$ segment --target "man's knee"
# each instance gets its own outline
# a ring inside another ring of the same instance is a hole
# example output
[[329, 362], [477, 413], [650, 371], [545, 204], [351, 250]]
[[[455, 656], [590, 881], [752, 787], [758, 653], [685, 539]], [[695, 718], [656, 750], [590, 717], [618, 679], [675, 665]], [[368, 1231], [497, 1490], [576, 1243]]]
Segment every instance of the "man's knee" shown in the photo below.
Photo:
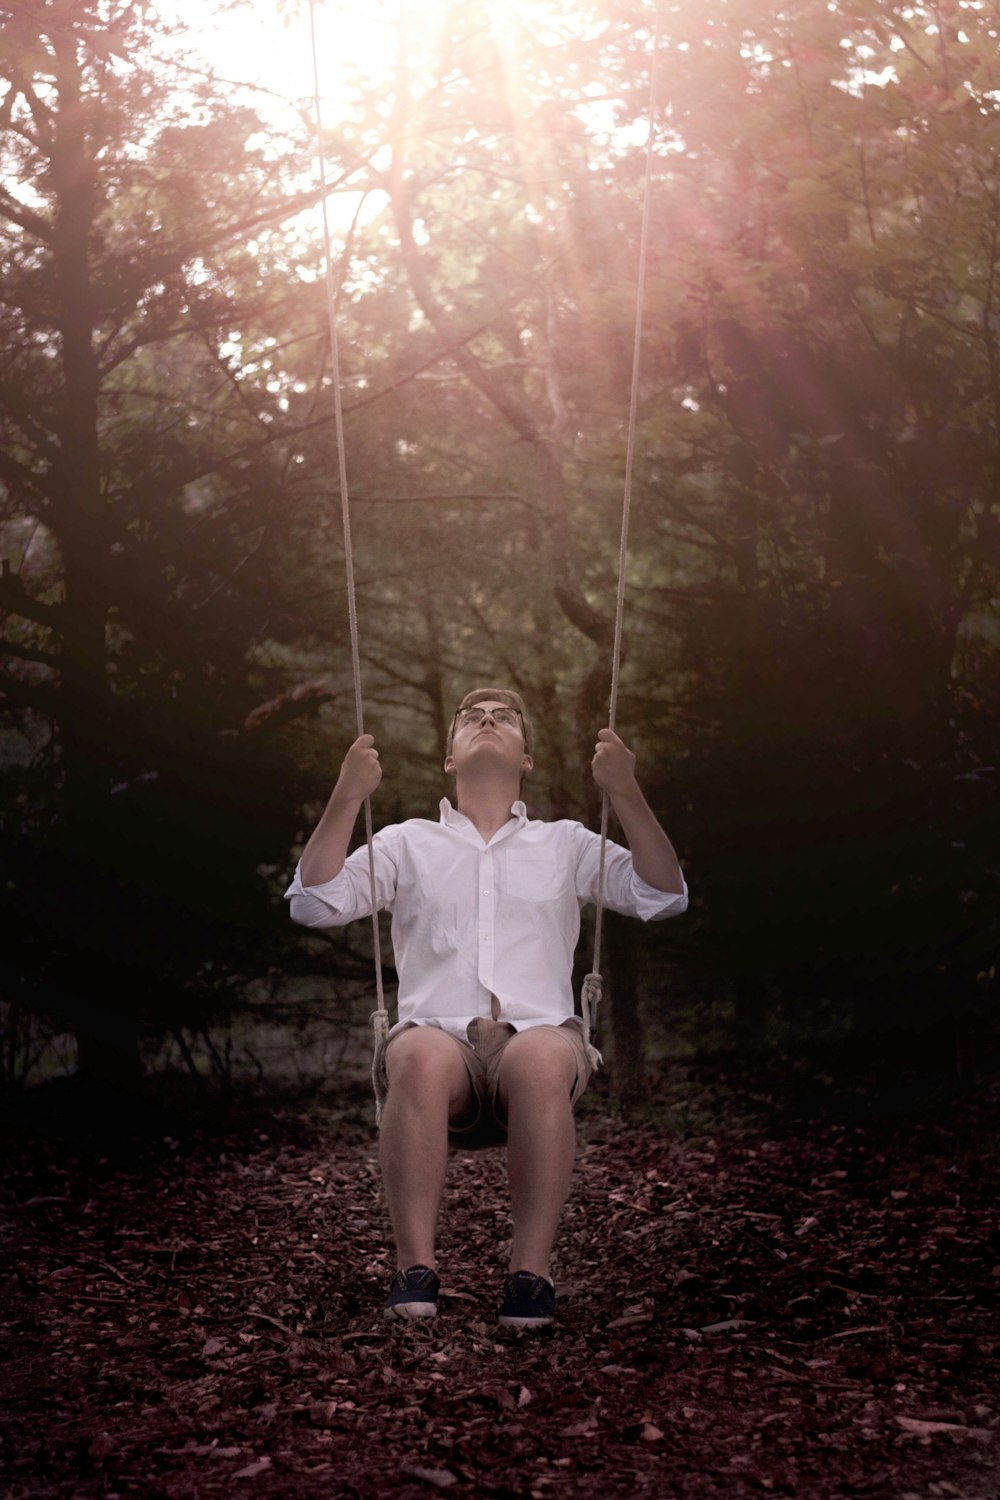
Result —
[[570, 1099], [576, 1082], [577, 1062], [571, 1045], [560, 1036], [532, 1028], [515, 1036], [505, 1049], [499, 1073], [499, 1093], [502, 1101], [522, 1093], [544, 1098]]
[[413, 1026], [399, 1033], [390, 1042], [385, 1056], [390, 1089], [416, 1094], [443, 1093], [450, 1099], [465, 1089], [468, 1077], [459, 1042], [437, 1028]]

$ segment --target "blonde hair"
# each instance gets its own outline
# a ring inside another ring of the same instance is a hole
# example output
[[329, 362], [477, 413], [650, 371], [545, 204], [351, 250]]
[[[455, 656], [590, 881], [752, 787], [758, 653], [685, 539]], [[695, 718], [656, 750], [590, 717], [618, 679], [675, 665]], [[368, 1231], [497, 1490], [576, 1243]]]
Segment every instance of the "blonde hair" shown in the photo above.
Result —
[[517, 711], [520, 716], [524, 735], [525, 751], [530, 754], [533, 746], [533, 727], [527, 713], [524, 702], [520, 694], [514, 690], [491, 687], [483, 687], [471, 691], [461, 700], [448, 733], [446, 748], [446, 755], [452, 752], [455, 722], [459, 713], [477, 703], [492, 700]]

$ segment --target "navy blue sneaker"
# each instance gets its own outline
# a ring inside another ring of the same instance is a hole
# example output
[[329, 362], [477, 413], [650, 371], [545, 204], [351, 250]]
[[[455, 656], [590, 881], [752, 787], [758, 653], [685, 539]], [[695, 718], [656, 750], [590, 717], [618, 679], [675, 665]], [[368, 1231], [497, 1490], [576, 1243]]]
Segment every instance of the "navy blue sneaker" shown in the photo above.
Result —
[[426, 1266], [417, 1265], [405, 1270], [400, 1270], [392, 1281], [384, 1310], [384, 1317], [388, 1319], [409, 1319], [432, 1318], [436, 1316], [440, 1282], [436, 1273]]
[[507, 1275], [499, 1318], [501, 1326], [519, 1329], [536, 1329], [553, 1323], [555, 1309], [555, 1289], [551, 1282], [543, 1277], [527, 1271], [520, 1271]]

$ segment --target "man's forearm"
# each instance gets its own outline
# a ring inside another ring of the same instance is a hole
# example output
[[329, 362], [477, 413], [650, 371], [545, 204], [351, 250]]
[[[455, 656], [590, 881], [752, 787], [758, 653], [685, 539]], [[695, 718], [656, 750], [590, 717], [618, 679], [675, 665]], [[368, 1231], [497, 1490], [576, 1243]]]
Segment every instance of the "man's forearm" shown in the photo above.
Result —
[[670, 893], [683, 894], [684, 882], [677, 855], [668, 837], [647, 803], [637, 784], [633, 790], [612, 794], [610, 799], [628, 843], [636, 873], [644, 881], [655, 889]]
[[305, 847], [300, 862], [301, 882], [307, 886], [319, 885], [333, 879], [343, 869], [357, 816], [362, 804], [359, 800], [335, 787], [320, 821]]

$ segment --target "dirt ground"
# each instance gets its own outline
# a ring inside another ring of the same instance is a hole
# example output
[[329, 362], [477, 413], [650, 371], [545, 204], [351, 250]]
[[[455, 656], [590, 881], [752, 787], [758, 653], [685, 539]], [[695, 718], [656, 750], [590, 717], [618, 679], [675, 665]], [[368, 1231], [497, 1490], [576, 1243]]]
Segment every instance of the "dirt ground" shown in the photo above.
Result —
[[626, 1124], [597, 1096], [582, 1110], [579, 1162], [558, 1255], [558, 1324], [542, 1334], [506, 1333], [495, 1322], [508, 1231], [501, 1150], [453, 1155], [441, 1232], [441, 1314], [432, 1326], [388, 1326], [379, 1315], [392, 1266], [368, 1105], [359, 1099], [262, 1109], [253, 1120], [164, 1129], [173, 1119], [79, 1118], [73, 1130], [5, 1128], [1, 1495], [20, 1497], [318, 1497], [425, 1497], [435, 1492], [502, 1497], [758, 1497], [996, 1500], [1000, 1493], [1000, 1221], [1000, 1081], [884, 1090], [878, 1079], [784, 1083], [678, 1071], [663, 1080], [656, 1123]]

